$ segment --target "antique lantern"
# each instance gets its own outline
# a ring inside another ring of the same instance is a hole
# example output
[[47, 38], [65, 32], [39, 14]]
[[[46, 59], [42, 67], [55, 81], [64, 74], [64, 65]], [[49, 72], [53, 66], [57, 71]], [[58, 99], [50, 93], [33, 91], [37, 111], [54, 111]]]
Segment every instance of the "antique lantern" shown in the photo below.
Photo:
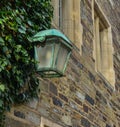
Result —
[[37, 42], [37, 46], [36, 44], [34, 48], [35, 50], [35, 58], [37, 62], [36, 69], [37, 69], [37, 73], [41, 75], [43, 77], [59, 77], [63, 76], [69, 59], [71, 53], [72, 47], [73, 47], [71, 42], [70, 41], [64, 34], [59, 31], [55, 29], [48, 29], [50, 30], [45, 30], [37, 33], [32, 39], [33, 42]]

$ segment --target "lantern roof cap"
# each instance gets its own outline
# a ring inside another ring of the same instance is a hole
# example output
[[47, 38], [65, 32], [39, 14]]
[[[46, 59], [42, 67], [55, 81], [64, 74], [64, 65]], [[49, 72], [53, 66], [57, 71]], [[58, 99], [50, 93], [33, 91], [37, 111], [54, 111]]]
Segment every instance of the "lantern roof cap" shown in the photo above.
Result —
[[44, 41], [46, 37], [53, 36], [59, 37], [66, 41], [68, 44], [72, 45], [72, 43], [63, 33], [58, 30], [54, 29], [47, 29], [49, 30], [44, 30], [39, 32], [33, 36], [32, 40], [33, 42], [38, 41], [43, 42]]

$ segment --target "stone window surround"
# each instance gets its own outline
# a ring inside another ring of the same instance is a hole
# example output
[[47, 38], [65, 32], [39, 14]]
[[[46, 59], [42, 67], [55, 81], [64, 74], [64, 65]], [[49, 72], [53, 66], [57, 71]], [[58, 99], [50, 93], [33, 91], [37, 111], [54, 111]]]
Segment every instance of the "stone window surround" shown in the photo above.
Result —
[[[111, 85], [114, 89], [115, 85], [115, 74], [113, 64], [113, 56], [114, 52], [112, 42], [112, 37], [111, 26], [105, 15], [100, 7], [96, 1], [97, 0], [94, 0], [93, 9], [93, 11], [92, 15], [93, 13], [94, 27], [94, 47], [93, 56], [95, 60], [95, 68], [96, 72], [101, 73], [105, 78]], [[100, 47], [101, 44], [101, 49]], [[100, 37], [101, 36], [103, 37]], [[101, 51], [103, 52], [100, 52]], [[104, 57], [101, 57], [102, 56]]]
[[63, 127], [59, 125], [58, 124], [51, 121], [43, 117], [41, 117], [41, 122], [40, 127]]
[[[73, 42], [78, 49], [79, 49], [80, 53], [82, 53], [82, 36], [83, 30], [81, 22], [80, 9], [80, 1], [82, 0], [52, 0], [52, 2], [54, 9], [54, 13], [52, 26], [55, 28], [59, 29]], [[61, 9], [63, 10], [60, 10]]]

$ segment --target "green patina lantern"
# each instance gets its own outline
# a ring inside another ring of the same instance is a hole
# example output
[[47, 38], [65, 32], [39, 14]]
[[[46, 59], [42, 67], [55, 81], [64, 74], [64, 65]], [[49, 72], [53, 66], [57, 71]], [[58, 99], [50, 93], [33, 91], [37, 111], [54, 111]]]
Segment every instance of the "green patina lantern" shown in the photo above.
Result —
[[43, 77], [59, 77], [63, 76], [68, 62], [68, 60], [70, 56], [72, 48], [73, 47], [72, 44], [68, 38], [63, 34], [59, 31], [55, 29], [49, 29], [51, 30], [46, 30], [39, 32], [34, 36], [32, 40], [33, 42], [37, 42], [37, 44], [34, 49], [35, 49], [35, 59], [38, 61], [36, 67], [38, 73]]

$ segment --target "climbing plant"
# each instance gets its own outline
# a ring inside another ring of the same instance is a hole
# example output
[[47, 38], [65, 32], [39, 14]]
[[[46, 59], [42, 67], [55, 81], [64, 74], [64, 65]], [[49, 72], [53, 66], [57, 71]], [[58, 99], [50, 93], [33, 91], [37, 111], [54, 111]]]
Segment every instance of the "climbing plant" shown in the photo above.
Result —
[[35, 34], [40, 31], [45, 29], [49, 29], [51, 25], [51, 20], [53, 12], [53, 9], [51, 5], [51, 0], [0, 0], [0, 123], [0, 127], [4, 126], [2, 124], [4, 117], [4, 115], [3, 115], [6, 110], [10, 110], [11, 105], [27, 101], [31, 98], [37, 96], [36, 92], [38, 84], [38, 80], [35, 75], [35, 65], [36, 61], [34, 59], [34, 43], [30, 41], [30, 38]]

